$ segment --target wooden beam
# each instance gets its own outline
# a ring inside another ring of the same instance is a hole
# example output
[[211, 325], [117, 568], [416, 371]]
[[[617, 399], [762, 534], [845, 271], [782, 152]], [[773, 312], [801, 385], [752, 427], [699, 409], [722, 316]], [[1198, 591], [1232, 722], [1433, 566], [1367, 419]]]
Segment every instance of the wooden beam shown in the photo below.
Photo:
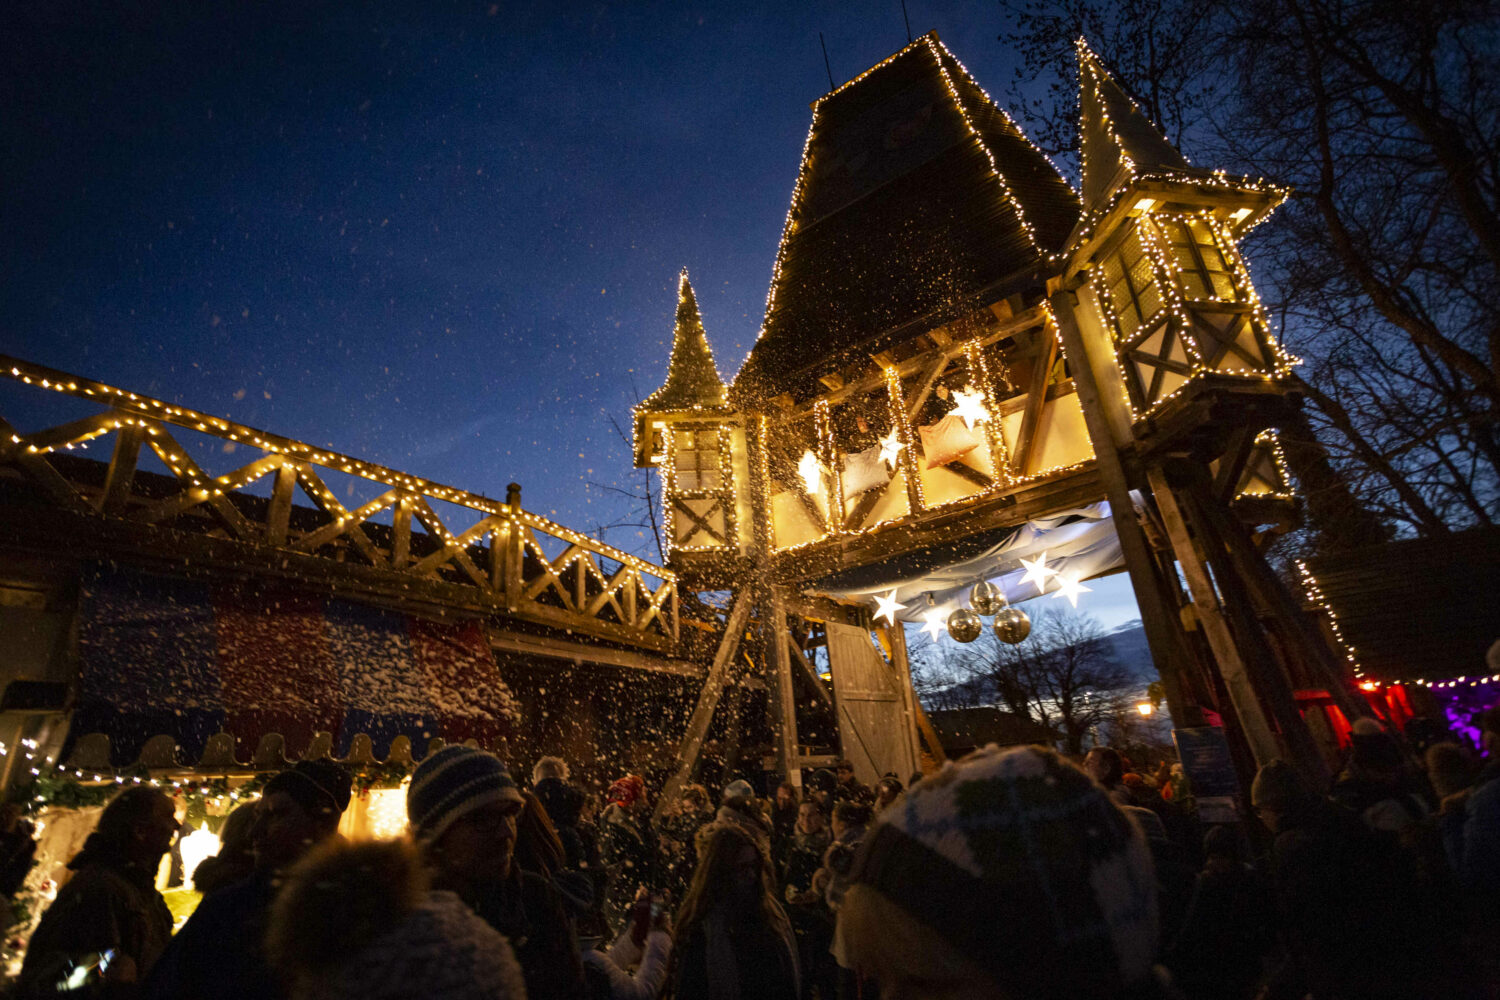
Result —
[[93, 508], [84, 501], [72, 484], [49, 464], [44, 456], [27, 453], [23, 447], [12, 445], [11, 438], [20, 436], [9, 422], [0, 417], [0, 441], [4, 441], [7, 446], [7, 461], [19, 467], [31, 480], [44, 489], [58, 506], [75, 513], [93, 513]]
[[[926, 713], [915, 693], [911, 680], [909, 654], [903, 625], [898, 623], [880, 630], [887, 636], [891, 651], [891, 661], [896, 670], [897, 678], [912, 731], [914, 755], [920, 764], [920, 741], [917, 736], [919, 732], [928, 742], [934, 758], [941, 765], [946, 759], [946, 754]], [[909, 780], [908, 776], [901, 776], [903, 782]]]
[[800, 669], [800, 673], [817, 694], [820, 700], [831, 709], [833, 704], [831, 695], [811, 663], [807, 659], [804, 652], [789, 631], [785, 636], [791, 654], [791, 662]]
[[941, 376], [953, 357], [945, 352], [932, 357], [932, 365], [925, 375], [916, 393], [906, 404], [906, 414], [908, 422], [914, 421]]
[[1228, 450], [1219, 459], [1219, 466], [1213, 482], [1212, 491], [1214, 496], [1227, 505], [1231, 502], [1244, 472], [1245, 463], [1253, 454], [1258, 431], [1252, 427], [1245, 426], [1237, 429], [1231, 436]]
[[267, 513], [266, 532], [266, 543], [279, 548], [287, 544], [290, 516], [293, 505], [297, 473], [297, 461], [285, 456], [280, 456], [281, 462], [278, 468]]
[[145, 435], [144, 429], [132, 423], [119, 428], [107, 472], [104, 489], [99, 501], [100, 512], [110, 517], [120, 514], [127, 509], [140, 451]]
[[766, 667], [773, 738], [777, 768], [786, 779], [800, 789], [800, 773], [795, 766], [798, 753], [798, 740], [795, 693], [787, 644], [787, 620], [781, 588], [772, 584], [766, 616], [762, 623], [765, 640], [771, 647], [773, 656], [767, 657]]
[[1149, 472], [1152, 494], [1191, 595], [1196, 616], [1212, 649], [1227, 691], [1257, 766], [1261, 766], [1282, 755], [1268, 720], [1261, 708], [1254, 684], [1225, 618], [1203, 554], [1190, 532], [1176, 499], [1161, 470], [1157, 468]]
[[746, 587], [738, 594], [725, 622], [725, 629], [684, 734], [679, 744], [675, 771], [666, 783], [658, 799], [654, 815], [659, 818], [668, 804], [676, 801], [678, 794], [692, 772], [719, 701], [731, 675], [730, 667], [734, 662], [742, 641], [753, 601], [751, 589]]
[[665, 673], [687, 677], [703, 677], [702, 665], [693, 661], [677, 659], [631, 650], [529, 634], [491, 626], [487, 631], [488, 642], [494, 649], [502, 652], [568, 662], [575, 665], [598, 664]]
[[1085, 309], [1074, 291], [1060, 288], [1051, 295], [1052, 313], [1072, 366], [1081, 410], [1096, 457], [1094, 467], [1109, 506], [1154, 663], [1159, 671], [1173, 724], [1181, 728], [1203, 724], [1202, 709], [1188, 698], [1184, 685], [1197, 666], [1197, 655], [1186, 635], [1179, 613], [1177, 584], [1157, 562], [1138, 519], [1119, 435], [1129, 435], [1128, 413], [1108, 331], [1101, 324], [1096, 310]]
[[1055, 362], [1058, 345], [1056, 337], [1044, 336], [1035, 360], [1036, 367], [1032, 373], [1023, 416], [1012, 460], [1012, 474], [1018, 478], [1025, 477], [1033, 451], [1041, 414], [1046, 401], [1049, 377]]
[[955, 459], [942, 467], [984, 490], [988, 490], [994, 486], [994, 480], [984, 473], [965, 464], [959, 459]]

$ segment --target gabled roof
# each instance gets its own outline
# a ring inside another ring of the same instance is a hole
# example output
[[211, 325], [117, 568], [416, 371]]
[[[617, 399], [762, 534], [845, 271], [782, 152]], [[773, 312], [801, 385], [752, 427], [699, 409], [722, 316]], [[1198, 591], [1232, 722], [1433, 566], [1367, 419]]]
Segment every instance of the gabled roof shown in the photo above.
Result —
[[1107, 197], [1122, 166], [1131, 177], [1152, 174], [1198, 174], [1209, 176], [1211, 172], [1193, 167], [1104, 68], [1097, 56], [1081, 38], [1078, 43], [1080, 95], [1080, 133], [1083, 199], [1085, 208], [1091, 210]]
[[727, 406], [727, 390], [717, 371], [687, 272], [684, 268], [679, 277], [679, 295], [674, 328], [674, 338], [666, 382], [636, 407], [636, 412], [681, 410], [696, 408], [721, 408]]
[[927, 35], [818, 101], [776, 263], [762, 333], [734, 384], [735, 394], [765, 398], [826, 370], [841, 352], [881, 350], [881, 338], [923, 332], [1040, 281], [1037, 273], [1062, 246], [1080, 214], [1079, 199], [1046, 158], [980, 88], [934, 34]]

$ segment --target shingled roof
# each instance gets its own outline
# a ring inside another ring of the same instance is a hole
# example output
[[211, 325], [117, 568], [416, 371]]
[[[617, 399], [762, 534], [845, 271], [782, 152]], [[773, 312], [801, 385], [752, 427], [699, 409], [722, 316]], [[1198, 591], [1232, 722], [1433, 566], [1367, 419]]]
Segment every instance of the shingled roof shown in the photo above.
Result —
[[637, 412], [682, 410], [696, 408], [718, 408], [727, 405], [727, 390], [717, 371], [707, 339], [694, 293], [685, 268], [679, 276], [679, 296], [674, 327], [674, 338], [666, 382], [636, 407]]
[[1108, 197], [1122, 165], [1133, 175], [1160, 173], [1195, 173], [1207, 175], [1211, 172], [1193, 167], [1122, 88], [1085, 43], [1078, 43], [1080, 95], [1080, 140], [1082, 156], [1082, 185], [1085, 208], [1091, 209]]
[[826, 369], [841, 352], [881, 350], [887, 340], [947, 322], [1027, 286], [1038, 285], [1049, 255], [1061, 249], [1080, 212], [1079, 199], [1046, 158], [980, 88], [934, 34], [928, 34], [818, 102], [777, 261], [763, 332], [733, 385], [737, 398], [765, 398]]

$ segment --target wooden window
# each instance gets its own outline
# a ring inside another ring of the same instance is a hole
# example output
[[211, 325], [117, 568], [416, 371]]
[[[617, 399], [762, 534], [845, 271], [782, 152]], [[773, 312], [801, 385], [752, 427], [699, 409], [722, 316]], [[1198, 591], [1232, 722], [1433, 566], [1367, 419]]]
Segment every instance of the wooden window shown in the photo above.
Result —
[[1119, 340], [1129, 340], [1148, 322], [1162, 310], [1163, 302], [1156, 273], [1141, 243], [1139, 235], [1133, 228], [1125, 237], [1118, 249], [1106, 257], [1103, 263], [1105, 291], [1114, 310]]
[[1209, 226], [1200, 219], [1159, 221], [1157, 224], [1170, 245], [1172, 254], [1181, 272], [1180, 277], [1184, 299], [1234, 301], [1237, 297], [1227, 261]]
[[674, 461], [678, 491], [682, 493], [713, 493], [719, 491], [721, 487], [719, 432], [717, 428], [703, 429], [678, 429], [675, 433]]

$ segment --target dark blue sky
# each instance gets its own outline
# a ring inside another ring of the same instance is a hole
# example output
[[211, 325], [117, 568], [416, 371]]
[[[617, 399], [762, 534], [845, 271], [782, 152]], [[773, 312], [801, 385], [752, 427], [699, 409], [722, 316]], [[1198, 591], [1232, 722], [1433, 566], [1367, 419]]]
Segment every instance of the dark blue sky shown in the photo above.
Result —
[[[585, 531], [620, 517], [620, 500], [585, 483], [630, 481], [630, 456], [608, 424], [663, 380], [679, 267], [689, 266], [721, 372], [732, 376], [755, 337], [814, 99], [828, 88], [817, 32], [824, 31], [836, 82], [842, 82], [905, 44], [900, 2], [751, 5], [236, 2], [104, 4], [49, 0], [9, 5], [0, 37], [0, 350], [495, 497], [519, 480], [527, 507]], [[914, 34], [934, 28], [997, 98], [1011, 70], [994, 4], [908, 2]], [[0, 392], [0, 411], [22, 425], [39, 423], [10, 386]], [[612, 543], [648, 554], [633, 530], [610, 533]], [[209, 468], [220, 473], [246, 460], [242, 452]]]

